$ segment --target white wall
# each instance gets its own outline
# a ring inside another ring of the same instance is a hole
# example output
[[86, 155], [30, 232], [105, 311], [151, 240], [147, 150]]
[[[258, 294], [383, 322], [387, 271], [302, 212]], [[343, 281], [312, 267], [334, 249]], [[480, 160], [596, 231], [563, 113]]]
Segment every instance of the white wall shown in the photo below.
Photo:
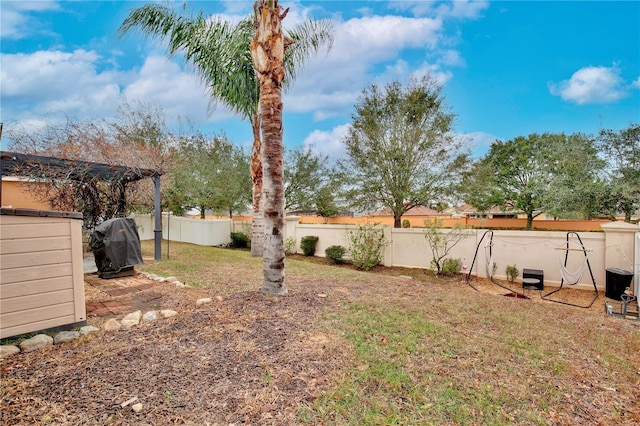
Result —
[[[171, 241], [185, 242], [200, 245], [212, 246], [225, 245], [230, 243], [230, 234], [232, 230], [233, 223], [231, 219], [216, 219], [210, 220], [192, 219], [163, 214], [162, 221], [162, 237]], [[138, 227], [138, 232], [141, 240], [150, 240], [154, 239], [154, 219], [152, 215], [133, 215]]]
[[[559, 286], [561, 279], [561, 263], [564, 264], [567, 233], [556, 231], [517, 231], [495, 230], [493, 234], [491, 249], [493, 260], [497, 265], [495, 276], [500, 279], [506, 278], [505, 268], [509, 265], [516, 265], [522, 275], [523, 268], [544, 270], [544, 285]], [[605, 290], [606, 268], [615, 267], [634, 271], [634, 238], [639, 226], [615, 223], [601, 226], [605, 232], [583, 232], [577, 233], [586, 248], [590, 267], [598, 289]], [[384, 251], [383, 265], [421, 268], [429, 268], [432, 258], [432, 254], [422, 229], [381, 227], [391, 244]], [[204, 245], [218, 245], [228, 243], [231, 229], [246, 231], [246, 224], [234, 223], [229, 220], [202, 220], [171, 217], [170, 221], [171, 229], [167, 232], [167, 216], [163, 215], [163, 238], [170, 236], [171, 241], [181, 241]], [[285, 239], [292, 237], [296, 239], [296, 251], [300, 253], [300, 239], [305, 236], [315, 236], [319, 238], [315, 256], [325, 257], [324, 250], [333, 244], [348, 247], [348, 232], [359, 229], [356, 225], [300, 224], [298, 217], [286, 217], [285, 222]], [[451, 250], [447, 257], [462, 259], [464, 264], [471, 268], [474, 275], [487, 277], [486, 267], [489, 262], [489, 250], [490, 232], [483, 240], [486, 230], [468, 230], [470, 235]], [[574, 234], [570, 234], [570, 242], [566, 269], [571, 272], [578, 270], [586, 260], [583, 252]], [[153, 218], [149, 216], [135, 216], [141, 239], [153, 239]], [[588, 268], [575, 288], [593, 289], [591, 275]], [[473, 261], [477, 249], [477, 259]]]

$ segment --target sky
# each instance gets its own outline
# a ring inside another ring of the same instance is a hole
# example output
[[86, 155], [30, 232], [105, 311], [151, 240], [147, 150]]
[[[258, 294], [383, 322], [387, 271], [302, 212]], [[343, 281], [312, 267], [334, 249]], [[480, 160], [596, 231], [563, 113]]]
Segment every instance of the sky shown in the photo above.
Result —
[[[280, 0], [280, 5], [291, 9], [283, 22], [285, 30], [309, 19], [331, 19], [335, 33], [334, 46], [307, 61], [284, 97], [284, 144], [291, 148], [302, 145], [335, 159], [345, 154], [343, 139], [352, 121], [353, 107], [365, 88], [397, 81], [407, 83], [412, 75], [430, 74], [444, 86], [442, 92], [451, 111], [456, 115], [453, 132], [469, 141], [474, 157], [482, 157], [495, 140], [505, 141], [535, 133], [553, 132], [597, 134], [600, 129], [622, 130], [640, 121], [640, 1], [294, 1]], [[223, 134], [240, 146], [249, 147], [252, 139], [250, 124], [221, 107], [210, 108], [210, 97], [190, 66], [185, 66], [181, 55], [168, 58], [166, 45], [136, 32], [120, 37], [118, 27], [133, 9], [149, 2], [125, 1], [49, 1], [1, 0], [0, 5], [0, 118], [5, 130], [1, 143], [2, 150], [8, 148], [7, 130], [18, 127], [36, 129], [70, 119], [83, 121], [115, 118], [123, 100], [161, 107], [172, 129], [187, 121], [204, 134]], [[202, 13], [235, 22], [252, 13], [252, 1], [188, 1], [186, 14]], [[173, 6], [181, 10], [183, 2], [173, 2]]]

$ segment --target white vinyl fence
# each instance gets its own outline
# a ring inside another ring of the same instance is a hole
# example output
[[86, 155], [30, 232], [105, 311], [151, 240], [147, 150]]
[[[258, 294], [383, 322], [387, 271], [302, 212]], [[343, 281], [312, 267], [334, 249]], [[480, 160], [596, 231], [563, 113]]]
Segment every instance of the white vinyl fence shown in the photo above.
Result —
[[[544, 285], [558, 286], [562, 278], [560, 266], [564, 264], [567, 233], [555, 231], [520, 231], [494, 230], [492, 239], [488, 233], [483, 240], [486, 230], [477, 229], [468, 231], [470, 236], [453, 248], [447, 257], [461, 259], [469, 269], [473, 265], [472, 274], [485, 278], [490, 260], [497, 265], [495, 276], [499, 279], [506, 278], [505, 268], [509, 265], [515, 265], [522, 272], [523, 268], [544, 270]], [[587, 249], [586, 253], [598, 290], [605, 290], [606, 268], [618, 268], [635, 272], [636, 295], [640, 291], [637, 274], [640, 255], [635, 251], [640, 250], [640, 226], [621, 222], [613, 222], [602, 225], [603, 232], [579, 232], [578, 235]], [[233, 222], [229, 220], [201, 220], [163, 215], [163, 239], [213, 246], [229, 244], [231, 230], [247, 232], [249, 228], [246, 222]], [[390, 243], [385, 250], [383, 260], [384, 266], [398, 266], [416, 268], [429, 268], [432, 258], [431, 251], [424, 234], [424, 229], [380, 227]], [[315, 256], [324, 256], [325, 249], [333, 245], [349, 246], [348, 233], [359, 228], [355, 225], [300, 224], [298, 217], [286, 217], [285, 239], [294, 238], [296, 242], [296, 251], [300, 253], [300, 239], [305, 236], [315, 236], [319, 238]], [[566, 269], [571, 272], [579, 270], [585, 262], [585, 252], [575, 249], [580, 248], [575, 237], [571, 233]], [[135, 216], [141, 239], [153, 239], [153, 217], [148, 215]], [[575, 288], [589, 289], [593, 287], [588, 267]], [[477, 250], [477, 258], [473, 261]]]

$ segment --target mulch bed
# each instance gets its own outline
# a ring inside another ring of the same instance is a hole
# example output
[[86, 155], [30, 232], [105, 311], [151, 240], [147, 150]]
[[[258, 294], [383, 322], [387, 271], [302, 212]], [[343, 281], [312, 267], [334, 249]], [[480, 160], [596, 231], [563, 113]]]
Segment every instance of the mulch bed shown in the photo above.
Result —
[[[152, 287], [162, 294], [163, 308], [179, 310], [179, 316], [116, 332], [101, 332], [70, 343], [2, 360], [3, 391], [0, 420], [4, 424], [195, 424], [296, 424], [296, 408], [301, 402], [314, 399], [345, 356], [345, 345], [336, 344], [331, 336], [311, 331], [315, 316], [331, 301], [312, 291], [291, 293], [286, 299], [265, 298], [257, 292], [239, 292], [196, 309], [194, 299], [207, 294], [203, 290], [179, 289], [169, 283]], [[143, 409], [137, 413], [132, 410], [134, 403], [143, 403]], [[106, 316], [92, 318], [89, 322], [98, 325]], [[128, 299], [133, 309], [141, 306], [132, 299]], [[122, 294], [127, 295], [144, 293], [137, 291]]]

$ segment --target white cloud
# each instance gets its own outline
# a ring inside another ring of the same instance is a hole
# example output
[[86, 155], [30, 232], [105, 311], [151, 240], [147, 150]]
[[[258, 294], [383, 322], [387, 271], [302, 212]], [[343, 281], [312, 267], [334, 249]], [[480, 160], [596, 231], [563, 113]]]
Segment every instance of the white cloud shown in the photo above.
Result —
[[430, 75], [438, 82], [442, 85], [444, 85], [453, 78], [453, 73], [449, 71], [442, 71], [438, 65], [432, 65], [427, 63], [423, 63], [418, 69], [414, 70], [412, 74], [418, 77], [425, 75]]
[[346, 148], [343, 142], [343, 138], [347, 135], [351, 124], [343, 124], [345, 125], [340, 125], [327, 132], [328, 131], [315, 130], [306, 137], [302, 143], [302, 147], [311, 149], [311, 151], [322, 156], [326, 155], [332, 163], [339, 159], [346, 158]]
[[[313, 112], [315, 120], [320, 120], [349, 112], [360, 93], [365, 87], [374, 82], [383, 84], [391, 80], [405, 81], [414, 71], [416, 64], [410, 64], [400, 59], [403, 50], [407, 49], [424, 50], [422, 54], [418, 53], [418, 58], [425, 58], [428, 52], [434, 52], [441, 40], [442, 22], [432, 18], [416, 18], [388, 15], [386, 16], [369, 16], [342, 21], [338, 19], [334, 20], [335, 37], [333, 48], [327, 54], [323, 51], [306, 62], [286, 96], [285, 103], [287, 109], [296, 112]], [[457, 53], [450, 51], [442, 51], [442, 65], [461, 61]], [[438, 77], [446, 81], [451, 77], [444, 72]], [[426, 73], [427, 65], [422, 65], [418, 71]], [[293, 11], [294, 16], [302, 16], [306, 13]]]
[[552, 95], [560, 96], [564, 100], [575, 103], [579, 105], [588, 104], [596, 104], [613, 103], [627, 96], [627, 88], [625, 88], [624, 80], [620, 76], [620, 70], [615, 64], [611, 67], [601, 67], [587, 66], [575, 72], [569, 80], [565, 80], [559, 83], [548, 83], [548, 87]]
[[2, 66], [0, 73], [1, 93], [3, 101], [3, 109], [23, 119], [40, 115], [46, 116], [59, 115], [86, 117], [96, 115], [102, 117], [106, 110], [112, 111], [117, 103], [120, 92], [118, 85], [118, 74], [110, 71], [98, 72], [97, 69], [100, 58], [96, 52], [79, 49], [72, 52], [52, 51], [40, 51], [30, 54], [1, 54]]
[[140, 100], [161, 106], [168, 117], [191, 117], [197, 122], [204, 122], [229, 117], [226, 113], [216, 110], [212, 117], [207, 117], [207, 111], [209, 99], [204, 87], [193, 73], [183, 71], [178, 64], [167, 59], [163, 56], [154, 55], [147, 57], [135, 78], [124, 88], [123, 93], [128, 100]]
[[472, 132], [470, 133], [458, 134], [457, 137], [467, 142], [469, 147], [471, 148], [472, 156], [475, 158], [479, 158], [485, 155], [488, 151], [490, 147], [495, 141], [501, 139], [497, 137], [497, 136], [483, 132]]
[[489, 1], [457, 0], [456, 0], [451, 3], [452, 7], [450, 12], [450, 16], [457, 18], [475, 19], [481, 16], [481, 11], [489, 7]]
[[138, 100], [159, 106], [165, 111], [168, 121], [173, 124], [178, 117], [192, 119], [197, 122], [211, 122], [228, 118], [232, 115], [221, 107], [208, 114], [209, 98], [204, 87], [191, 72], [183, 71], [178, 64], [158, 55], [149, 56], [139, 70], [117, 71], [112, 69], [100, 70], [103, 60], [96, 52], [79, 49], [72, 52], [54, 51], [40, 51], [30, 54], [1, 54], [2, 67], [0, 73], [3, 119], [24, 121], [33, 120], [38, 117], [107, 118], [113, 117], [123, 95], [131, 101]]
[[632, 82], [631, 87], [633, 88], [640, 89], [640, 75], [636, 80]]
[[413, 1], [409, 1], [403, 0], [390, 2], [390, 6], [394, 9], [404, 11], [409, 10], [415, 16], [422, 16], [435, 13], [439, 16], [463, 19], [475, 19], [481, 16], [481, 11], [489, 7], [489, 1], [456, 0], [449, 2], [423, 1], [425, 0]]
[[461, 53], [453, 49], [449, 49], [441, 52], [441, 56], [437, 61], [439, 64], [447, 66], [466, 67], [466, 62], [464, 58], [459, 54]]
[[25, 37], [39, 27], [38, 21], [32, 18], [31, 12], [40, 12], [60, 9], [57, 1], [42, 0], [40, 1], [3, 1], [0, 5], [0, 37], [12, 39], [20, 39]]

